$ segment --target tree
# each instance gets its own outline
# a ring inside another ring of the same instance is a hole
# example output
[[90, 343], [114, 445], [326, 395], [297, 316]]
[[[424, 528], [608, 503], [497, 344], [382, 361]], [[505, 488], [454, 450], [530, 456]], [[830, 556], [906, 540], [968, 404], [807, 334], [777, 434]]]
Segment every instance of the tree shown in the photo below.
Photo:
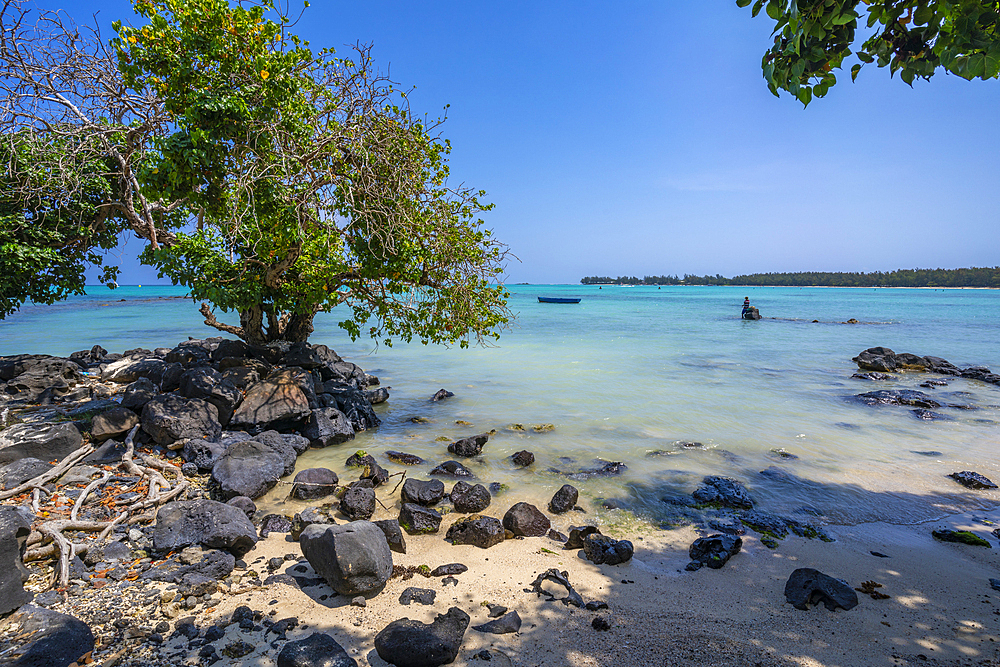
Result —
[[[127, 147], [138, 147], [125, 162], [137, 185], [132, 191], [154, 225], [143, 259], [201, 301], [207, 324], [256, 344], [277, 340], [306, 341], [316, 314], [341, 306], [349, 315], [339, 324], [354, 338], [366, 332], [389, 345], [395, 339], [465, 344], [495, 336], [509, 319], [504, 288], [497, 283], [508, 249], [494, 239], [477, 216], [492, 207], [478, 201], [485, 193], [448, 184], [448, 143], [435, 134], [442, 121], [423, 121], [411, 113], [404, 93], [374, 69], [368, 48], [358, 47], [354, 59], [338, 58], [331, 49], [316, 52], [289, 31], [292, 22], [269, 0], [230, 4], [224, 0], [134, 0], [135, 12], [149, 22], [141, 27], [114, 23], [117, 35], [101, 54], [103, 68], [110, 62], [117, 96], [146, 100], [155, 113], [151, 119], [110, 117]], [[219, 322], [212, 307], [239, 313], [240, 327]], [[88, 90], [88, 96], [112, 107], [115, 96]], [[86, 80], [75, 78], [73, 91], [86, 89]], [[185, 215], [191, 223], [179, 229], [176, 214]], [[117, 144], [108, 143], [107, 154], [123, 151]], [[51, 131], [46, 124], [35, 122], [40, 133]]]
[[[892, 76], [898, 72], [902, 80], [909, 85], [917, 78], [930, 79], [939, 68], [968, 80], [997, 78], [1000, 73], [1000, 4], [995, 0], [736, 0], [738, 6], [745, 7], [753, 2], [752, 13], [755, 17], [763, 9], [775, 23], [774, 44], [763, 56], [763, 73], [769, 89], [778, 97], [780, 89], [790, 92], [806, 106], [814, 97], [823, 97], [837, 81], [834, 71], [842, 67], [846, 58], [854, 53], [861, 62], [851, 66], [851, 76], [854, 81], [864, 64], [874, 63], [879, 67], [888, 67]], [[854, 51], [859, 23], [862, 19], [873, 33]]]
[[[8, 0], [0, 10], [0, 156], [3, 160], [0, 199], [0, 319], [17, 310], [27, 299], [48, 304], [84, 290], [86, 268], [103, 263], [103, 252], [117, 245], [119, 233], [129, 229], [155, 246], [173, 241], [173, 235], [164, 225], [176, 224], [180, 202], [169, 203], [147, 199], [137, 174], [147, 156], [150, 137], [168, 124], [160, 102], [153, 95], [126, 91], [114, 62], [96, 29], [78, 27], [57, 11], [41, 11], [33, 22], [23, 3]], [[110, 283], [116, 276], [116, 267], [108, 266], [102, 278]]]
[[[86, 172], [75, 179], [81, 185], [76, 196], [68, 201], [58, 187], [46, 187], [52, 183], [46, 171], [40, 169], [31, 150], [39, 145], [28, 129], [0, 144], [0, 158], [7, 167], [6, 173], [0, 175], [0, 319], [15, 312], [29, 299], [36, 303], [51, 304], [72, 294], [84, 294], [86, 266], [103, 266], [103, 251], [115, 247], [125, 222], [119, 217], [107, 215], [108, 209], [101, 206], [110, 198], [112, 186], [104, 175], [109, 170], [105, 164], [90, 165]], [[106, 266], [101, 279], [112, 284], [117, 276], [117, 266]], [[37, 193], [30, 202], [20, 199], [15, 194], [27, 191]], [[65, 145], [56, 150], [66, 151]]]

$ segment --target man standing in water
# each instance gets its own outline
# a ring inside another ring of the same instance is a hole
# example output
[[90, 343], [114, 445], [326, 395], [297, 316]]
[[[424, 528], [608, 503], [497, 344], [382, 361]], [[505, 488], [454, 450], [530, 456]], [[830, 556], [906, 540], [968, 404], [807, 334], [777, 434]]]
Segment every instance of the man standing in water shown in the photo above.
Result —
[[750, 302], [749, 297], [745, 297], [741, 314], [741, 318], [745, 316], [750, 309]]

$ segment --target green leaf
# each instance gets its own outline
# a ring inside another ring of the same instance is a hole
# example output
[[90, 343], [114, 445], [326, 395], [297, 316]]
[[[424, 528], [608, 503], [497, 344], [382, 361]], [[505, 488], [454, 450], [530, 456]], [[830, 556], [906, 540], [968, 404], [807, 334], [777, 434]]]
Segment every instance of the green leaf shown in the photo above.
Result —
[[766, 6], [766, 12], [769, 17], [775, 20], [779, 20], [783, 15], [783, 9], [777, 0], [769, 0]]
[[855, 64], [851, 69], [851, 74], [852, 82], [856, 81], [857, 76], [862, 68], [862, 64]]
[[737, 6], [743, 8], [749, 6], [752, 1], [753, 0], [736, 0], [736, 2]]

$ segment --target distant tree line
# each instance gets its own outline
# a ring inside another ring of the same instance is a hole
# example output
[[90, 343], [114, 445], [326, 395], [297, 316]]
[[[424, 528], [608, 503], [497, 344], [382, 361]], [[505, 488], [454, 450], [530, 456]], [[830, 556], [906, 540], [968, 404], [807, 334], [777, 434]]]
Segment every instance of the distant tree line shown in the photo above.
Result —
[[1000, 267], [986, 268], [971, 267], [955, 269], [902, 269], [890, 272], [805, 272], [783, 273], [758, 273], [727, 278], [719, 274], [700, 276], [684, 274], [683, 278], [673, 275], [636, 277], [632, 276], [620, 276], [616, 278], [605, 276], [589, 276], [581, 279], [581, 284], [652, 285], [727, 285], [750, 286], [822, 286], [845, 287], [985, 287], [1000, 288]]

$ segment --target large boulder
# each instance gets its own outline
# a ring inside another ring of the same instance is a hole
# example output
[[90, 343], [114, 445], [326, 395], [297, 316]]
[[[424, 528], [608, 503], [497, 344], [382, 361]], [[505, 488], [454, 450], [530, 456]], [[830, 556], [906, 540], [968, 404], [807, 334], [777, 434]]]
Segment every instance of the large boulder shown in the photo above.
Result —
[[108, 439], [122, 436], [126, 434], [135, 426], [141, 422], [139, 416], [131, 410], [121, 406], [117, 406], [98, 414], [92, 419], [91, 428], [91, 439], [96, 442], [102, 442]]
[[336, 408], [328, 407], [313, 410], [302, 431], [303, 436], [309, 440], [312, 447], [321, 448], [342, 443], [355, 438], [355, 430], [345, 415]]
[[445, 487], [443, 483], [439, 480], [422, 481], [414, 478], [408, 478], [405, 481], [401, 490], [401, 503], [413, 503], [425, 506], [431, 506], [437, 504], [443, 499]]
[[0, 466], [20, 459], [30, 457], [45, 461], [60, 460], [82, 446], [82, 434], [72, 422], [61, 423], [26, 423], [16, 424], [0, 432]]
[[367, 594], [381, 589], [392, 574], [393, 562], [392, 555], [383, 532], [379, 527], [368, 521], [355, 521], [344, 525], [328, 525], [316, 524], [308, 526], [299, 537], [302, 552], [313, 568], [334, 590], [343, 595]]
[[313, 382], [311, 375], [305, 371], [294, 369], [281, 369], [272, 373], [264, 380], [250, 387], [230, 421], [230, 428], [255, 432], [270, 429], [282, 430], [300, 426], [313, 414], [310, 399]]
[[274, 487], [282, 476], [289, 474], [294, 470], [295, 456], [293, 451], [290, 460], [288, 454], [257, 439], [251, 439], [232, 444], [216, 462], [212, 469], [212, 480], [217, 486], [218, 495], [225, 500], [241, 495], [254, 499], [261, 497], [270, 489]]
[[46, 472], [51, 469], [53, 465], [35, 458], [27, 457], [6, 465], [0, 468], [0, 490], [8, 490], [16, 487]]
[[802, 610], [808, 610], [809, 606], [822, 602], [828, 610], [835, 611], [837, 607], [848, 610], [858, 605], [859, 600], [857, 594], [849, 583], [841, 579], [837, 579], [811, 568], [800, 568], [793, 571], [786, 583], [785, 592], [786, 600], [796, 608]]
[[399, 525], [409, 534], [416, 535], [434, 533], [438, 532], [442, 519], [442, 515], [433, 509], [412, 503], [403, 503], [398, 518]]
[[78, 383], [82, 376], [78, 365], [71, 360], [43, 355], [19, 355], [0, 358], [0, 379], [7, 380], [5, 389], [6, 393], [19, 400], [49, 402], [66, 394]]
[[459, 481], [455, 483], [450, 494], [450, 498], [457, 512], [464, 513], [478, 513], [483, 511], [489, 507], [492, 501], [492, 497], [488, 490], [483, 485], [479, 484], [471, 485], [463, 481]]
[[23, 585], [29, 578], [29, 573], [22, 561], [33, 517], [30, 511], [26, 511], [10, 506], [0, 506], [0, 615], [6, 614], [31, 600], [32, 594], [24, 590]]
[[577, 489], [571, 485], [565, 484], [554, 495], [549, 504], [549, 510], [555, 514], [562, 514], [567, 512], [575, 507], [579, 497], [579, 493]]
[[325, 468], [308, 468], [296, 473], [290, 495], [294, 498], [301, 500], [307, 500], [325, 497], [333, 494], [336, 490], [339, 478], [335, 472]]
[[505, 531], [501, 521], [493, 517], [474, 515], [467, 517], [463, 517], [450, 526], [446, 534], [446, 539], [457, 545], [460, 544], [471, 545], [486, 549], [504, 541]]
[[189, 501], [175, 501], [161, 506], [157, 513], [153, 536], [153, 548], [158, 551], [171, 551], [194, 545], [220, 549], [226, 549], [239, 556], [250, 550], [257, 541], [256, 531], [244, 512], [236, 507], [206, 499]]
[[201, 472], [210, 472], [216, 463], [225, 453], [230, 446], [236, 443], [251, 439], [250, 435], [244, 432], [224, 432], [218, 441], [196, 440], [189, 440], [185, 443], [182, 453], [184, 460], [195, 464]]
[[137, 412], [141, 412], [142, 408], [158, 394], [157, 390], [154, 384], [147, 378], [143, 377], [128, 385], [125, 389], [122, 397], [121, 406]]
[[109, 364], [103, 371], [101, 377], [102, 381], [124, 384], [136, 382], [139, 378], [146, 378], [156, 385], [162, 385], [163, 377], [168, 362], [157, 358], [144, 358], [136, 360], [126, 358]]
[[277, 667], [357, 667], [357, 663], [337, 641], [329, 635], [321, 632], [315, 632], [307, 637], [286, 643], [277, 656]]
[[376, 498], [374, 490], [371, 486], [366, 486], [358, 484], [348, 488], [341, 499], [339, 509], [350, 521], [363, 520], [369, 520], [375, 512]]
[[17, 659], [10, 662], [10, 667], [68, 667], [72, 665], [84, 664], [95, 646], [94, 636], [88, 625], [75, 617], [27, 604], [11, 621], [16, 629], [14, 633], [22, 643], [18, 652], [8, 656], [20, 655]]
[[457, 656], [461, 647], [465, 632], [471, 620], [469, 615], [457, 607], [451, 607], [445, 615], [438, 615], [430, 625], [409, 619], [399, 619], [390, 623], [376, 635], [374, 642], [377, 653], [383, 660], [399, 667], [434, 667], [453, 662]]
[[336, 404], [337, 408], [347, 417], [355, 431], [362, 431], [371, 429], [380, 425], [381, 421], [375, 413], [370, 402], [363, 391], [352, 386], [344, 385], [328, 382], [323, 382], [323, 393], [329, 395]]
[[193, 398], [186, 398], [172, 394], [163, 394], [152, 399], [144, 406], [141, 419], [142, 429], [152, 437], [158, 444], [169, 445], [181, 439], [200, 439], [215, 440], [221, 435], [222, 426], [218, 418], [218, 411], [215, 406], [201, 399]]
[[504, 528], [511, 531], [516, 536], [522, 536], [529, 537], [546, 535], [551, 527], [550, 520], [537, 508], [529, 503], [519, 502], [510, 508], [504, 516], [503, 521]]
[[223, 377], [221, 373], [209, 367], [196, 367], [185, 372], [180, 379], [180, 392], [183, 397], [203, 399], [217, 408], [220, 422], [224, 425], [228, 424], [235, 408], [239, 403], [242, 397], [240, 390], [231, 382]]

